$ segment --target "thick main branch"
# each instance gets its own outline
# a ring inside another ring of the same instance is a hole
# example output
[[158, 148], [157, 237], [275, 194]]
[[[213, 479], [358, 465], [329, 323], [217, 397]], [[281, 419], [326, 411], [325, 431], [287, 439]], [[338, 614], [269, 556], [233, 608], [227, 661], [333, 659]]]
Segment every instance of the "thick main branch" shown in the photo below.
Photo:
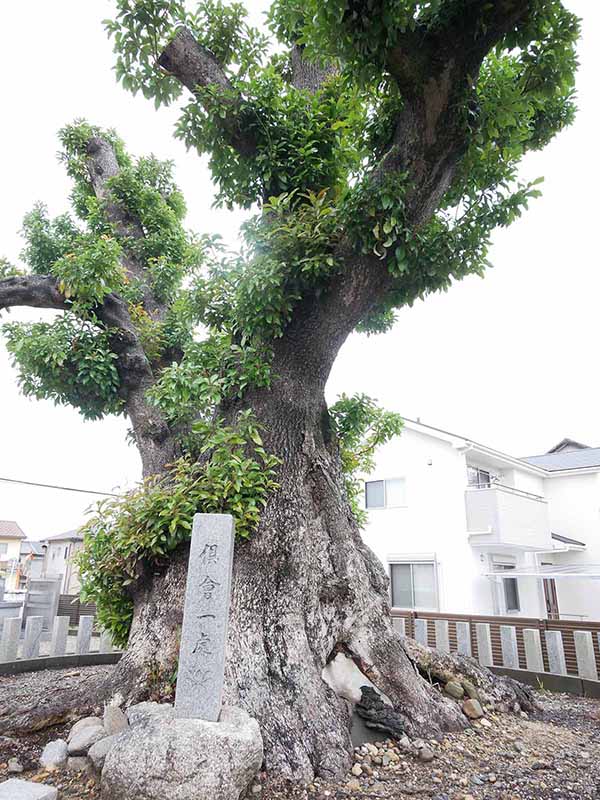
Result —
[[[117, 176], [121, 171], [113, 145], [103, 138], [94, 136], [89, 141], [87, 147], [87, 165], [91, 183], [97, 198], [105, 202], [105, 211], [108, 221], [113, 225], [116, 235], [124, 241], [144, 238], [144, 231], [141, 223], [120, 204], [115, 202], [111, 195], [109, 181]], [[164, 306], [156, 300], [150, 284], [145, 266], [137, 259], [131, 255], [125, 246], [122, 264], [128, 274], [137, 280], [142, 290], [144, 308], [154, 319], [161, 320], [166, 310]]]
[[57, 280], [52, 276], [25, 275], [6, 278], [0, 281], [0, 310], [18, 306], [63, 310], [67, 307], [65, 298], [58, 289]]
[[181, 27], [159, 57], [159, 64], [176, 78], [194, 95], [198, 96], [198, 90], [210, 87], [214, 93], [214, 99], [209, 103], [205, 95], [200, 95], [200, 100], [209, 113], [215, 112], [215, 120], [227, 137], [231, 146], [243, 155], [252, 155], [257, 147], [253, 134], [243, 124], [240, 114], [242, 99], [232, 85], [217, 59], [209, 49], [200, 44], [187, 28]]

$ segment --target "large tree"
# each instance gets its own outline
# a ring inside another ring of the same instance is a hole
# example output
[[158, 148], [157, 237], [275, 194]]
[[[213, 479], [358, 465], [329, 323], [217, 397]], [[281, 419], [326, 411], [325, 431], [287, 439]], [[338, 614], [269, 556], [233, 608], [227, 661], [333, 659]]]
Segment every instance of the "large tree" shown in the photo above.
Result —
[[261, 721], [268, 767], [295, 777], [338, 772], [350, 763], [349, 709], [322, 678], [323, 667], [339, 652], [348, 657], [393, 702], [397, 722], [413, 732], [432, 733], [463, 724], [460, 710], [422, 679], [390, 623], [387, 579], [375, 556], [362, 544], [355, 512], [356, 484], [351, 474], [376, 443], [397, 430], [396, 418], [379, 413], [366, 398], [345, 398], [328, 410], [323, 391], [339, 349], [352, 331], [381, 332], [391, 328], [396, 310], [471, 273], [483, 274], [491, 232], [517, 218], [538, 188], [517, 183], [517, 166], [525, 153], [542, 147], [572, 119], [577, 20], [556, 0], [275, 0], [268, 19], [272, 39], [246, 25], [242, 7], [206, 0], [192, 14], [177, 0], [118, 0], [116, 19], [106, 22], [118, 55], [117, 74], [125, 88], [154, 98], [157, 106], [187, 96], [176, 134], [209, 158], [218, 204], [254, 209], [241, 253], [233, 258], [209, 237], [193, 238], [182, 227], [185, 210], [167, 164], [129, 158], [117, 136], [80, 122], [61, 132], [66, 167], [74, 180], [74, 215], [51, 220], [40, 205], [25, 219], [25, 269], [4, 264], [0, 288], [0, 309], [26, 305], [58, 312], [51, 320], [5, 327], [25, 392], [76, 406], [88, 419], [124, 412], [141, 456], [146, 483], [127, 497], [107, 503], [91, 524], [82, 566], [88, 593], [98, 604], [100, 618], [128, 647], [112, 686], [130, 699], [170, 682], [176, 663], [190, 523], [194, 511], [230, 511], [238, 523], [225, 694]]

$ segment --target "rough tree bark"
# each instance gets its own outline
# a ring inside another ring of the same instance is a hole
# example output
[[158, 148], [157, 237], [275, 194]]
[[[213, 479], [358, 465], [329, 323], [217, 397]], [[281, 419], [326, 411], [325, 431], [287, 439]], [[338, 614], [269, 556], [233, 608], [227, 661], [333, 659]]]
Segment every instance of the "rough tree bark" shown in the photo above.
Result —
[[[363, 543], [345, 497], [337, 447], [330, 430], [323, 390], [339, 348], [359, 321], [380, 303], [390, 285], [390, 273], [378, 258], [356, 255], [343, 240], [337, 254], [347, 265], [324, 293], [303, 298], [283, 338], [275, 342], [272, 388], [249, 391], [242, 400], [217, 410], [227, 421], [243, 408], [251, 408], [263, 428], [266, 449], [281, 459], [278, 491], [270, 497], [258, 530], [249, 540], [236, 544], [226, 680], [226, 702], [239, 704], [259, 720], [264, 739], [266, 767], [281, 775], [304, 779], [319, 775], [336, 775], [349, 766], [351, 754], [349, 705], [323, 680], [323, 669], [338, 652], [345, 653], [394, 706], [398, 723], [409, 733], [428, 736], [467, 725], [458, 705], [432, 688], [391, 626], [386, 575], [379, 561]], [[459, 114], [485, 52], [528, 11], [528, 0], [499, 0], [497, 19], [480, 38], [477, 14], [486, 3], [473, 0], [469, 14], [452, 22], [442, 43], [406, 35], [389, 56], [389, 66], [406, 98], [388, 151], [373, 174], [373, 181], [399, 169], [410, 174], [411, 189], [407, 197], [408, 220], [416, 228], [428, 220], [449, 183], [466, 144]], [[128, 649], [106, 690], [130, 703], [148, 693], [148, 673], [172, 670], [178, 650], [188, 551], [183, 546], [165, 568], [149, 570], [133, 589], [134, 617]], [[174, 437], [164, 422], [143, 398], [153, 374], [119, 298], [108, 298], [101, 311], [117, 330], [115, 346], [145, 475], [162, 473], [175, 452]], [[213, 55], [198, 45], [189, 33], [181, 30], [160, 59], [163, 66], [193, 92], [198, 84], [229, 85]], [[64, 308], [52, 280], [16, 279], [10, 288], [0, 281], [0, 307], [20, 304]], [[99, 197], [117, 164], [100, 141], [90, 142], [90, 171]], [[304, 63], [298, 48], [292, 58], [296, 85], [314, 90], [332, 73]], [[251, 155], [256, 143], [246, 138], [234, 114], [223, 114], [223, 132], [244, 155]], [[135, 235], [135, 221], [122, 218], [118, 207], [110, 207], [115, 222], [127, 236]], [[146, 300], [147, 312], [160, 319], [162, 311], [150, 296]], [[18, 728], [24, 719], [4, 717], [4, 730]], [[227, 90], [225, 111], [235, 111], [235, 100]], [[519, 695], [505, 683], [506, 698], [515, 700]], [[472, 675], [490, 675], [471, 664]], [[126, 267], [135, 273], [139, 266], [131, 262]]]

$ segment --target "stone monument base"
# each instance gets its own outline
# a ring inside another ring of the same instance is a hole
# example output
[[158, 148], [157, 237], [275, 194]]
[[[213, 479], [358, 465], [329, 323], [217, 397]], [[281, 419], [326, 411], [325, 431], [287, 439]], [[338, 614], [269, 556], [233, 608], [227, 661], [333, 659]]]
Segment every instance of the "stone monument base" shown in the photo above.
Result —
[[132, 724], [128, 731], [120, 736], [106, 757], [102, 773], [102, 800], [130, 800], [137, 797], [151, 800], [239, 800], [261, 767], [263, 756], [262, 739], [258, 723], [239, 707], [224, 707], [217, 723], [198, 719], [166, 717], [162, 715], [150, 715], [138, 724]]

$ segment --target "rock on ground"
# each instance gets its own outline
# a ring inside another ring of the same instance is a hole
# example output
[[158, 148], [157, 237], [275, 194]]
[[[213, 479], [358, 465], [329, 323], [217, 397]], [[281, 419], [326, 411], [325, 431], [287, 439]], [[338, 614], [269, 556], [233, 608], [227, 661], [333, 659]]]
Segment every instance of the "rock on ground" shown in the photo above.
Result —
[[116, 742], [119, 738], [121, 734], [117, 733], [102, 739], [94, 744], [90, 749], [87, 754], [93, 766], [98, 772], [102, 772], [106, 757]]
[[58, 793], [56, 788], [18, 779], [11, 779], [0, 785], [0, 800], [57, 800]]
[[119, 733], [128, 728], [129, 724], [127, 717], [118, 706], [112, 705], [108, 705], [104, 711], [103, 720], [103, 726], [108, 737]]
[[237, 800], [248, 787], [261, 766], [263, 755], [262, 740], [257, 722], [239, 708], [224, 708], [219, 722], [208, 722], [196, 719], [164, 719], [159, 715], [147, 720], [141, 725], [132, 725], [129, 732], [122, 735], [107, 755], [102, 773], [102, 800], [128, 800], [140, 796], [148, 800]]
[[91, 725], [79, 730], [73, 737], [69, 736], [68, 749], [69, 756], [81, 756], [86, 755], [91, 746], [102, 739], [106, 737], [106, 732], [102, 726], [91, 726]]
[[40, 763], [42, 767], [48, 770], [52, 770], [60, 768], [66, 763], [68, 752], [67, 742], [61, 739], [57, 739], [47, 743], [40, 757]]
[[101, 718], [94, 716], [90, 716], [82, 719], [75, 723], [71, 729], [68, 738], [69, 743], [84, 730], [91, 727], [102, 727], [103, 723]]

